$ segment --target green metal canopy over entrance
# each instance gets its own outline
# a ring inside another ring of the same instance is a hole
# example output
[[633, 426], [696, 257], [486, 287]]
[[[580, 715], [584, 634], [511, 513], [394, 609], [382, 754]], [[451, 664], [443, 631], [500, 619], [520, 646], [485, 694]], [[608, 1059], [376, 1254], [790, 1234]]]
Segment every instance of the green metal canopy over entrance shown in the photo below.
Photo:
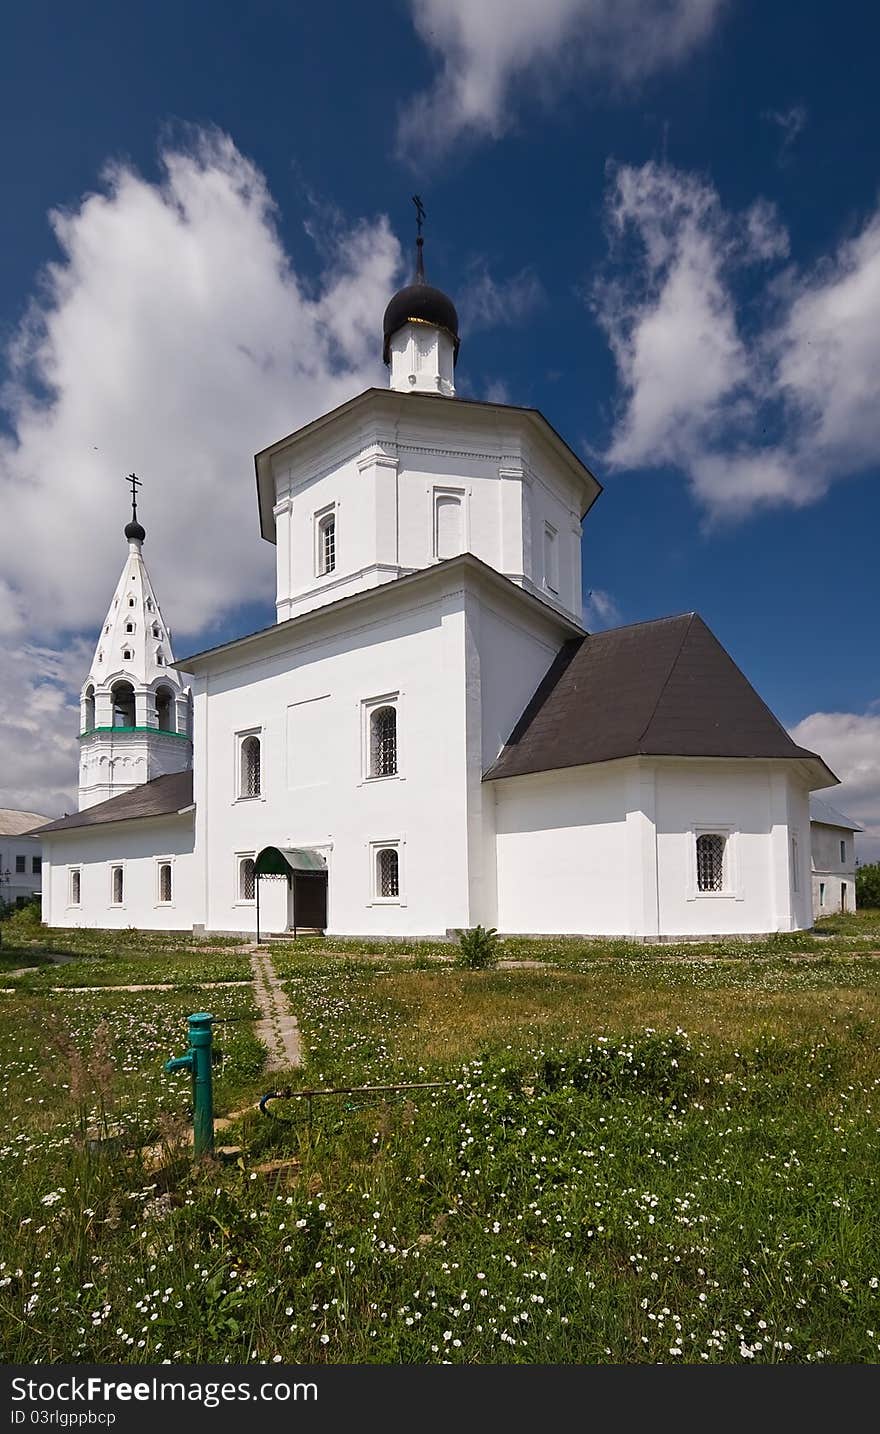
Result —
[[260, 942], [260, 879], [286, 880], [289, 891], [288, 908], [289, 929], [296, 935], [298, 926], [323, 930], [326, 926], [327, 912], [327, 860], [321, 853], [313, 849], [266, 846], [257, 855], [254, 865], [256, 907], [256, 939]]
[[282, 848], [268, 845], [260, 851], [255, 862], [255, 876], [288, 876], [299, 871], [326, 871], [327, 865], [325, 857], [320, 853], [312, 849]]

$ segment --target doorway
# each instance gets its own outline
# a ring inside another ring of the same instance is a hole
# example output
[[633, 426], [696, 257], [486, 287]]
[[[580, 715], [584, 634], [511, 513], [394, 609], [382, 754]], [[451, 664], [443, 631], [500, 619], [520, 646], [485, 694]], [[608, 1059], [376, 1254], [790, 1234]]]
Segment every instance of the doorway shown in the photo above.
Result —
[[295, 931], [299, 929], [311, 929], [323, 932], [327, 925], [328, 874], [326, 870], [316, 871], [297, 871], [292, 872], [289, 889], [288, 906], [288, 929]]

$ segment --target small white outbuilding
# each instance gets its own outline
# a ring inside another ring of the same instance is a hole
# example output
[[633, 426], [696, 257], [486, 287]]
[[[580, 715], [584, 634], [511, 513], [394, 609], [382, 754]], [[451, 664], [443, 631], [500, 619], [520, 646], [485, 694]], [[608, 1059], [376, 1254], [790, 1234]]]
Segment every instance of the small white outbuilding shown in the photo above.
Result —
[[839, 912], [854, 911], [856, 907], [856, 885], [855, 832], [863, 831], [861, 827], [825, 800], [813, 794], [810, 799], [811, 854], [812, 876], [813, 914], [816, 918]]

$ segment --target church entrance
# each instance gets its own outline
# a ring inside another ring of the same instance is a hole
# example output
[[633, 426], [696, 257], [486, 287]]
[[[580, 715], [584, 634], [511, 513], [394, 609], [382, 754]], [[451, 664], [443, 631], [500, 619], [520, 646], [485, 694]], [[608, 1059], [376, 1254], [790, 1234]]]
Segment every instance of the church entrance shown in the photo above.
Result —
[[288, 928], [294, 932], [298, 929], [308, 929], [325, 931], [327, 923], [327, 906], [328, 874], [326, 870], [320, 871], [306, 871], [298, 870], [293, 873], [289, 889], [288, 906]]
[[287, 929], [296, 934], [298, 930], [315, 930], [323, 932], [327, 924], [327, 905], [328, 875], [326, 858], [321, 852], [311, 849], [264, 847], [258, 854], [254, 863], [257, 937], [259, 942], [261, 931], [260, 908], [260, 887], [263, 879], [287, 881]]

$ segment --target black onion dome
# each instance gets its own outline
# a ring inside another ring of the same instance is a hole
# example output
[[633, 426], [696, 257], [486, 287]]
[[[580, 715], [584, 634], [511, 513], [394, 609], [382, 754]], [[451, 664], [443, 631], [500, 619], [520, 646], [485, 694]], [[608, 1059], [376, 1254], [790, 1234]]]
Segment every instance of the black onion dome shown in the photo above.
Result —
[[390, 363], [390, 339], [408, 321], [424, 322], [442, 329], [451, 336], [454, 346], [454, 362], [457, 358], [460, 343], [457, 311], [451, 299], [439, 289], [422, 282], [416, 282], [398, 291], [390, 300], [385, 311], [383, 326], [383, 359], [386, 364]]
[[124, 527], [124, 535], [128, 541], [138, 541], [143, 542], [145, 538], [145, 529], [135, 518]]

